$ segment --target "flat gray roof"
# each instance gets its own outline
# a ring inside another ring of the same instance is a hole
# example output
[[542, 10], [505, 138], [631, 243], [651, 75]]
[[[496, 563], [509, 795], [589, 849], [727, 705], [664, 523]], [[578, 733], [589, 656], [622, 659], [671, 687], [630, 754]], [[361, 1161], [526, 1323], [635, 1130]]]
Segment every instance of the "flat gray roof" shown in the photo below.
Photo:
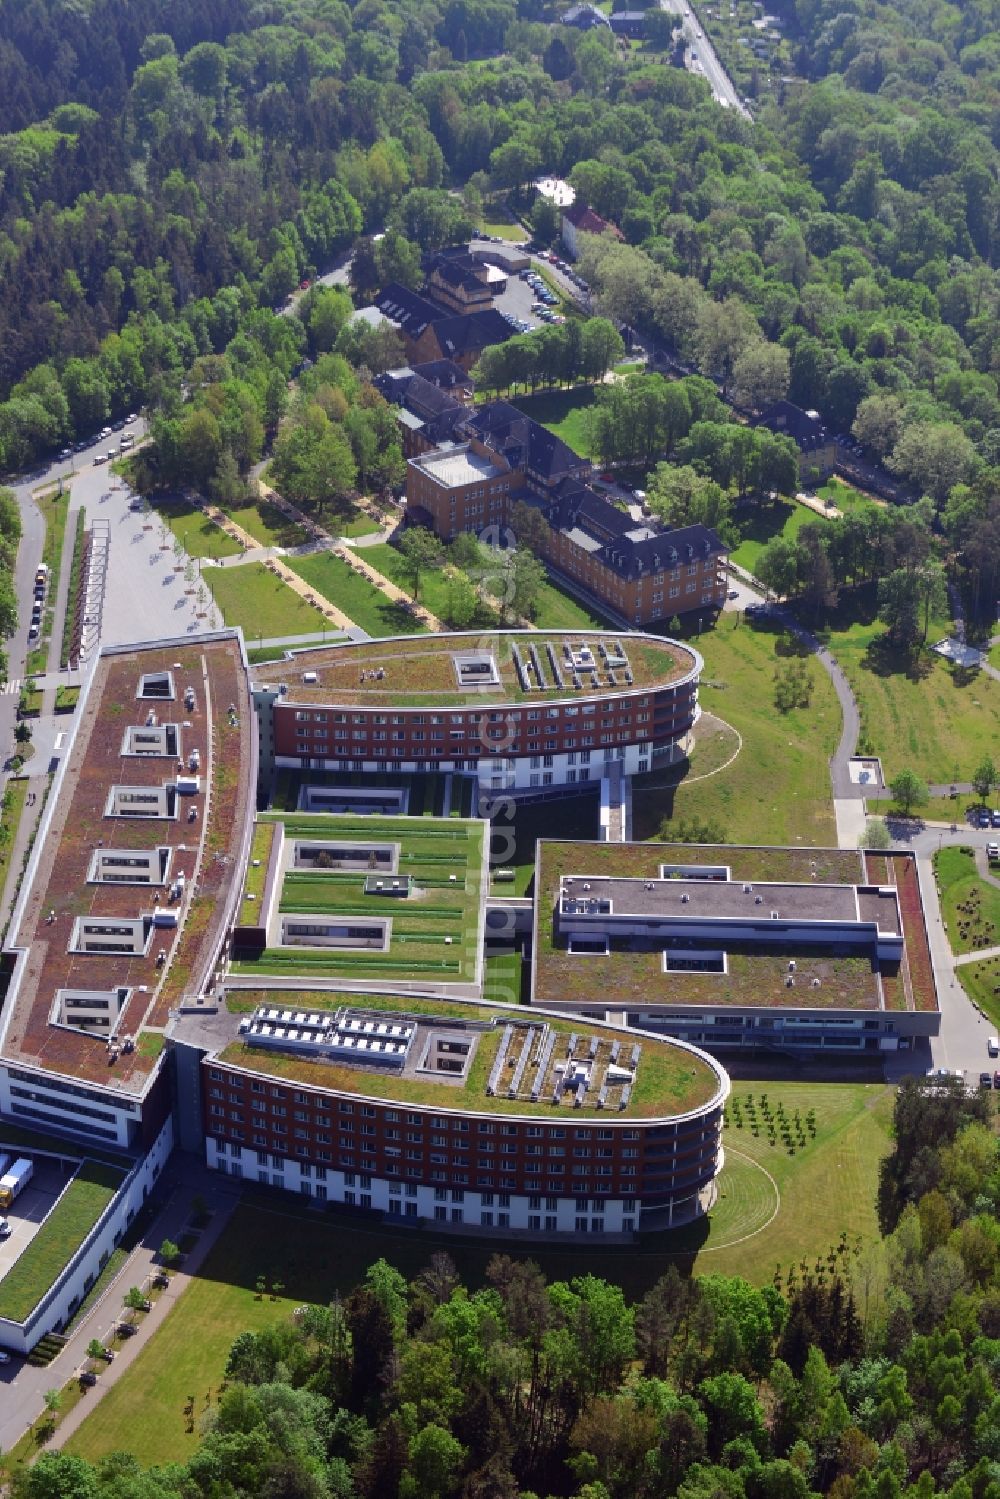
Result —
[[461, 447], [447, 452], [432, 452], [412, 461], [446, 488], [459, 487], [500, 476], [506, 470], [467, 448]]
[[744, 920], [767, 921], [775, 911], [781, 920], [812, 923], [877, 921], [880, 931], [900, 932], [895, 892], [866, 891], [865, 907], [861, 909], [858, 886], [842, 884], [802, 884], [786, 882], [746, 882], [717, 879], [641, 879], [580, 874], [562, 878], [560, 889], [561, 899], [611, 901], [613, 915], [671, 919]]

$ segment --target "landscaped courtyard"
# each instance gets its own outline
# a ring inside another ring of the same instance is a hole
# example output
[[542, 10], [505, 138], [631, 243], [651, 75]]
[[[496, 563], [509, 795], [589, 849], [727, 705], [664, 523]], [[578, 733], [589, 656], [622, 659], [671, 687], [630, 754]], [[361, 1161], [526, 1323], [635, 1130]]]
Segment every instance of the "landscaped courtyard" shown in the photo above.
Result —
[[425, 629], [423, 622], [401, 604], [388, 598], [376, 585], [350, 567], [344, 558], [332, 552], [324, 552], [289, 559], [289, 565], [315, 591], [337, 607], [362, 629], [374, 637], [419, 633]]
[[[318, 978], [421, 979], [428, 983], [473, 983], [479, 959], [483, 873], [483, 823], [453, 819], [394, 819], [386, 816], [294, 814], [264, 814], [258, 825], [241, 910], [255, 922], [265, 919], [258, 893], [270, 848], [264, 853], [265, 828], [284, 829], [284, 864], [277, 897], [279, 917], [385, 919], [390, 922], [385, 947], [341, 947], [281, 942], [233, 963], [238, 974], [311, 975]], [[371, 861], [348, 869], [333, 864], [325, 849], [331, 846], [372, 845]], [[395, 876], [408, 881], [407, 895], [388, 898], [380, 892], [366, 893], [370, 867], [387, 879]], [[375, 865], [376, 849], [385, 850], [398, 847], [398, 861]]]
[[227, 625], [241, 627], [248, 641], [318, 633], [330, 629], [330, 622], [323, 614], [262, 563], [248, 562], [235, 567], [214, 569], [202, 574]]
[[963, 846], [951, 846], [939, 850], [934, 857], [934, 869], [941, 900], [942, 914], [953, 953], [963, 954], [985, 948], [1000, 945], [1000, 889], [978, 877], [973, 849]]

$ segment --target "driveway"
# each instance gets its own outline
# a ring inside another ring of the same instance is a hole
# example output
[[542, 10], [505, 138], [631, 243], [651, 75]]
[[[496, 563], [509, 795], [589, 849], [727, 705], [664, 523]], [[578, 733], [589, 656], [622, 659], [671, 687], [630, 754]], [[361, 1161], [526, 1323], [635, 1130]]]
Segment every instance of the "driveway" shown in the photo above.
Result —
[[168, 1237], [176, 1242], [191, 1219], [194, 1196], [201, 1194], [213, 1214], [183, 1266], [172, 1276], [169, 1289], [156, 1300], [152, 1311], [139, 1317], [136, 1334], [124, 1343], [114, 1362], [100, 1374], [98, 1385], [90, 1390], [59, 1427], [50, 1446], [58, 1449], [139, 1354], [201, 1266], [207, 1253], [224, 1228], [239, 1199], [239, 1190], [230, 1179], [209, 1171], [199, 1160], [173, 1157], [160, 1211], [117, 1275], [78, 1324], [67, 1343], [50, 1365], [38, 1369], [15, 1357], [0, 1369], [0, 1450], [7, 1451], [43, 1413], [45, 1390], [64, 1386], [85, 1361], [87, 1345], [94, 1338], [107, 1343], [121, 1307], [123, 1294], [131, 1285], [141, 1285], [158, 1264], [158, 1247]]

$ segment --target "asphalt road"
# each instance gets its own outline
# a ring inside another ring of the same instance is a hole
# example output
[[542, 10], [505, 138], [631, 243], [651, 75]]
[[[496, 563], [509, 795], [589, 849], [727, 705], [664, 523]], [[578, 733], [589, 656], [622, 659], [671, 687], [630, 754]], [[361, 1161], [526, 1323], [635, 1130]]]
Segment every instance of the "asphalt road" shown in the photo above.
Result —
[[745, 118], [750, 119], [751, 115], [742, 102], [720, 61], [712, 43], [704, 32], [688, 0], [659, 0], [662, 8], [681, 17], [683, 34], [688, 44], [686, 63], [688, 70], [705, 76], [716, 101], [724, 108], [731, 108]]

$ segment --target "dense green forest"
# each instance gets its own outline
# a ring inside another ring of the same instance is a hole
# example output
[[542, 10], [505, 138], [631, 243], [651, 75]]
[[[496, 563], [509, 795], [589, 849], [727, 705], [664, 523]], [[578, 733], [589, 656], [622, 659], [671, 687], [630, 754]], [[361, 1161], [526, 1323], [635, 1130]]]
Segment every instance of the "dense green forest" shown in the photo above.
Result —
[[543, 25], [538, 0], [359, 0], [201, 0], [9, 0], [0, 10], [0, 451], [0, 467], [16, 471], [142, 402], [176, 423], [192, 367], [213, 384], [221, 429], [185, 472], [168, 451], [162, 474], [202, 483], [226, 455], [217, 491], [224, 498], [277, 431], [289, 378], [304, 356], [339, 348], [356, 370], [385, 367], [370, 340], [343, 327], [344, 308], [277, 321], [273, 312], [299, 283], [357, 244], [354, 290], [361, 300], [385, 277], [418, 283], [420, 253], [467, 233], [485, 196], [499, 192], [532, 213], [542, 238], [555, 232], [550, 211], [531, 205], [527, 185], [539, 171], [565, 174], [596, 209], [621, 225], [625, 243], [594, 241], [583, 254], [600, 313], [645, 327], [739, 400], [756, 405], [782, 393], [858, 439], [940, 514], [951, 505], [952, 565], [973, 599], [994, 597], [1000, 575], [998, 328], [1000, 50], [990, 6], [806, 0], [781, 12], [795, 39], [796, 68], [747, 121], [712, 104], [705, 81], [601, 34]]
[[14, 1478], [15, 1499], [212, 1499], [250, 1495], [342, 1499], [520, 1499], [541, 1495], [610, 1499], [800, 1499], [819, 1493], [838, 1499], [996, 1499], [1000, 1492], [1000, 1156], [990, 1100], [949, 1084], [907, 1083], [896, 1096], [894, 1149], [884, 1163], [880, 1189], [881, 1243], [863, 1252], [842, 1239], [816, 1262], [776, 1267], [772, 1285], [757, 1289], [735, 1275], [686, 1278], [671, 1265], [640, 1301], [630, 1306], [618, 1287], [590, 1274], [550, 1284], [532, 1260], [494, 1255], [481, 1288], [462, 1287], [447, 1254], [437, 1254], [410, 1283], [381, 1259], [343, 1302], [299, 1308], [290, 1321], [236, 1337], [219, 1403], [205, 1418], [199, 1447], [187, 1462], [145, 1472], [127, 1453], [111, 1454], [94, 1468], [75, 1456], [45, 1454]]

